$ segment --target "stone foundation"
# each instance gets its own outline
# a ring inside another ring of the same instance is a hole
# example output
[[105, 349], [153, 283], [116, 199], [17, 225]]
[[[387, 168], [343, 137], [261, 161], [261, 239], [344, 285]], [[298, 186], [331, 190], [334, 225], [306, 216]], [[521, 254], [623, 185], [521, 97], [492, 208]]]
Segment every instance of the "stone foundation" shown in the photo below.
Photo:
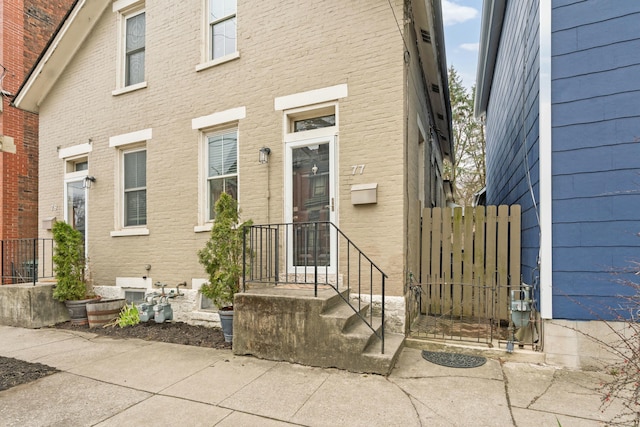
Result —
[[545, 320], [543, 327], [544, 333], [544, 344], [545, 362], [553, 365], [576, 369], [600, 371], [606, 365], [613, 363], [617, 360], [608, 346], [617, 346], [616, 342], [622, 338], [618, 334], [624, 334], [628, 325], [624, 322], [582, 321], [556, 320]]
[[30, 284], [4, 285], [0, 286], [0, 324], [10, 326], [29, 328], [40, 328], [69, 320], [69, 315], [64, 303], [58, 301], [53, 298], [53, 283], [37, 283], [36, 285]]

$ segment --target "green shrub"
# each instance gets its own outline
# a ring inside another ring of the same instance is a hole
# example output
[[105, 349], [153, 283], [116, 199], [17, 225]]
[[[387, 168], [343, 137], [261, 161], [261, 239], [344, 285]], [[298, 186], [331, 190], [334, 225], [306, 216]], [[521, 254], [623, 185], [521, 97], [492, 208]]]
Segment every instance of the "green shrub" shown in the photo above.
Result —
[[198, 251], [199, 262], [203, 265], [210, 280], [200, 288], [200, 292], [209, 299], [219, 308], [232, 306], [234, 294], [238, 292], [243, 270], [243, 234], [252, 223], [248, 221], [238, 225], [239, 221], [238, 209], [236, 200], [226, 193], [222, 193], [215, 206], [216, 215], [211, 231], [211, 235], [204, 248]]
[[60, 301], [73, 300], [80, 300], [85, 298], [87, 293], [86, 283], [84, 279], [84, 268], [85, 264], [84, 253], [84, 240], [82, 235], [79, 231], [74, 229], [68, 224], [64, 222], [56, 222], [53, 227], [53, 237], [55, 244], [53, 259], [54, 264], [55, 276], [57, 282], [53, 294], [54, 298]]
[[131, 303], [130, 305], [126, 304], [121, 310], [118, 318], [117, 323], [120, 328], [123, 328], [127, 326], [133, 326], [140, 323], [139, 312], [135, 304]]

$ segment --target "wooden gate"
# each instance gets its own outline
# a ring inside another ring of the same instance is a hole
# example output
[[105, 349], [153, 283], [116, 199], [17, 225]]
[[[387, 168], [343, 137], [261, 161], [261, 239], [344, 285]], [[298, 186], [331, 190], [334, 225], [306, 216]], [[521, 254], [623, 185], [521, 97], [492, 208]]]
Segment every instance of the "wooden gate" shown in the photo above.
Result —
[[490, 206], [424, 209], [422, 217], [421, 302], [421, 313], [436, 316], [454, 316], [460, 318], [481, 318], [491, 322], [508, 321], [509, 288], [520, 284], [521, 210], [520, 205], [504, 206]]

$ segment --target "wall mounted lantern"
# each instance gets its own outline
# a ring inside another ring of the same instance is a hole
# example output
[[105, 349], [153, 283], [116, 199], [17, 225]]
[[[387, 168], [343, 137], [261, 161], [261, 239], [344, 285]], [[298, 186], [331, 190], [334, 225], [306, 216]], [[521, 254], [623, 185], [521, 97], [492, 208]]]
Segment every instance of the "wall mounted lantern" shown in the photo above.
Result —
[[263, 146], [259, 151], [259, 162], [260, 164], [264, 164], [268, 163], [269, 157], [271, 151], [270, 148], [266, 147]]
[[93, 176], [86, 176], [84, 179], [83, 183], [83, 187], [86, 188], [91, 188], [91, 184], [96, 182], [96, 178]]

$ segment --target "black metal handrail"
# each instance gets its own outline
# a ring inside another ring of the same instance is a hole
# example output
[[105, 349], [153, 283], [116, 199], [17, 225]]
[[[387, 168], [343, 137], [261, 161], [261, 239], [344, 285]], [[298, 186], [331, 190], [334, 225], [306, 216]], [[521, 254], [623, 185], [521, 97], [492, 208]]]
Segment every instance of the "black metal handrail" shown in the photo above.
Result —
[[27, 238], [25, 239], [12, 239], [0, 240], [0, 285], [24, 283], [32, 283], [34, 286], [39, 279], [54, 277], [53, 258], [52, 259], [54, 243], [52, 238]]
[[[290, 284], [302, 284], [313, 285], [316, 298], [319, 286], [328, 286], [335, 290], [339, 295], [381, 341], [382, 353], [384, 352], [385, 304], [385, 281], [388, 276], [334, 224], [330, 222], [303, 222], [260, 225], [252, 225], [244, 235], [243, 268], [242, 291], [246, 291], [246, 282], [271, 284], [276, 286]], [[382, 300], [380, 313], [381, 325], [379, 332], [373, 325], [373, 290], [380, 291]], [[362, 296], [369, 294], [369, 307], [363, 316]], [[353, 292], [357, 294], [357, 307], [352, 304], [348, 297]], [[342, 294], [343, 290], [347, 291], [347, 298]]]

